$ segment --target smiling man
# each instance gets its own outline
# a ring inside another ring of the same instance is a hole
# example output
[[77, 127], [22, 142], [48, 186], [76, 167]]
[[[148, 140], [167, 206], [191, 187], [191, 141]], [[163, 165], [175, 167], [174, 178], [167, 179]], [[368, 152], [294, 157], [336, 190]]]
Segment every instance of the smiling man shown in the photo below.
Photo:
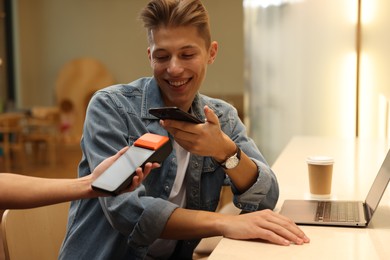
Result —
[[[128, 84], [115, 85], [99, 91], [93, 96], [88, 107], [82, 141], [83, 157], [79, 167], [80, 176], [87, 174], [104, 158], [114, 153], [124, 145], [130, 145], [141, 135], [148, 132], [168, 136], [173, 144], [174, 150], [158, 169], [154, 169], [138, 188], [133, 192], [110, 198], [87, 199], [74, 202], [70, 208], [68, 231], [60, 255], [60, 259], [191, 259], [193, 251], [201, 238], [220, 235], [235, 239], [263, 239], [279, 245], [302, 244], [310, 242], [304, 233], [290, 220], [272, 211], [277, 201], [279, 193], [276, 177], [254, 143], [247, 135], [245, 127], [238, 117], [236, 109], [226, 102], [200, 94], [199, 90], [206, 75], [207, 67], [215, 61], [218, 49], [217, 42], [211, 41], [208, 14], [201, 2], [196, 0], [151, 0], [140, 14], [147, 32], [149, 45], [147, 52], [153, 72], [153, 77], [142, 78]], [[176, 106], [206, 121], [198, 124], [172, 120], [160, 120], [148, 113], [151, 107]], [[234, 196], [234, 203], [238, 208], [251, 213], [235, 216], [222, 215], [214, 212], [218, 205], [221, 188], [225, 184], [230, 185]]]
[[213, 63], [217, 54], [217, 42], [206, 43], [204, 39], [199, 36], [197, 27], [192, 27], [188, 28], [183, 26], [177, 27], [167, 27], [169, 25], [153, 29], [149, 31], [149, 43], [148, 54], [156, 81], [161, 90], [162, 97], [166, 106], [177, 106], [187, 112], [191, 106], [195, 96], [198, 92], [205, 77], [208, 65]]

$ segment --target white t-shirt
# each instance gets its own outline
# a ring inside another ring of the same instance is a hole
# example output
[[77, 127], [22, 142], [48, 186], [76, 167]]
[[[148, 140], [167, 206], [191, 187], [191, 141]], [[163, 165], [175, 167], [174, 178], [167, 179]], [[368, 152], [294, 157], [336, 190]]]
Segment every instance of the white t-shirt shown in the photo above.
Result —
[[[183, 148], [174, 140], [173, 147], [175, 149], [177, 161], [177, 171], [175, 179], [168, 201], [174, 203], [180, 207], [185, 207], [186, 197], [186, 186], [182, 184], [184, 183], [186, 170], [188, 166], [190, 155], [190, 153]], [[168, 258], [173, 252], [177, 242], [177, 240], [157, 239], [149, 248], [148, 254], [146, 258], [147, 259], [163, 258], [164, 259]]]

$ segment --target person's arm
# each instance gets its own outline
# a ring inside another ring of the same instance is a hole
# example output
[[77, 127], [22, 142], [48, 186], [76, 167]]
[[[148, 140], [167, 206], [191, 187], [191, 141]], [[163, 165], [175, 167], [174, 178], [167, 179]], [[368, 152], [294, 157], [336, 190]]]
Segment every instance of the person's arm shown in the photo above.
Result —
[[[204, 110], [206, 117], [206, 123], [196, 125], [185, 122], [170, 120], [161, 120], [162, 126], [172, 134], [177, 142], [186, 150], [192, 153], [203, 156], [210, 156], [220, 163], [225, 161], [229, 157], [236, 153], [236, 145], [233, 140], [222, 131], [219, 123], [218, 118], [215, 114], [209, 107], [205, 106]], [[241, 160], [237, 167], [226, 171], [235, 186], [240, 192], [244, 192], [256, 182], [258, 175], [258, 170], [256, 164], [246, 155], [244, 151], [241, 151]]]
[[281, 215], [270, 210], [265, 210], [239, 215], [229, 215], [212, 212], [192, 210], [177, 208], [170, 217], [165, 227], [161, 237], [167, 239], [183, 240], [209, 237], [214, 236], [222, 236], [234, 239], [262, 239], [280, 245], [288, 245], [292, 243], [300, 245], [304, 243], [308, 243], [310, 240], [298, 226], [291, 220]]
[[[125, 147], [116, 154], [106, 159], [90, 174], [81, 178], [67, 179], [41, 178], [9, 173], [0, 173], [0, 209], [29, 208], [53, 204], [85, 198], [89, 198], [101, 196], [107, 196], [107, 194], [95, 191], [91, 187], [92, 182], [99, 176], [121, 155], [129, 148]], [[143, 172], [141, 168], [136, 169], [137, 176], [134, 177], [131, 186], [125, 192], [134, 190], [154, 167], [158, 167], [158, 164], [147, 163]]]
[[[220, 235], [231, 238], [238, 239], [263, 239], [281, 245], [287, 245], [291, 243], [301, 244], [310, 241], [303, 232], [289, 219], [270, 210], [264, 210], [236, 216], [223, 215], [218, 213], [190, 210], [178, 208], [171, 215], [166, 224], [161, 238], [172, 239], [193, 239]], [[221, 131], [218, 119], [210, 108], [205, 107], [205, 113], [207, 120], [206, 124], [191, 125], [183, 122], [168, 120], [161, 121], [162, 126], [168, 130], [174, 137], [176, 141], [187, 150], [193, 153], [205, 156], [212, 156], [217, 162], [221, 162], [225, 160], [227, 156], [234, 154], [236, 150], [236, 145], [226, 134]], [[253, 161], [242, 151], [241, 160], [237, 167], [230, 170], [225, 170], [235, 187], [240, 191], [242, 196], [246, 193], [248, 189], [256, 185], [256, 195], [252, 198], [258, 198], [260, 190], [257, 189], [263, 184], [261, 180], [266, 180], [270, 182], [273, 180], [269, 166], [263, 163], [262, 170], [258, 169], [257, 164]], [[251, 207], [256, 207], [256, 199], [250, 199], [254, 203]], [[273, 198], [269, 206], [271, 208], [271, 204], [276, 202], [277, 198]], [[259, 168], [262, 162], [258, 161]], [[254, 150], [252, 156], [256, 155]], [[264, 185], [272, 185], [269, 183]]]

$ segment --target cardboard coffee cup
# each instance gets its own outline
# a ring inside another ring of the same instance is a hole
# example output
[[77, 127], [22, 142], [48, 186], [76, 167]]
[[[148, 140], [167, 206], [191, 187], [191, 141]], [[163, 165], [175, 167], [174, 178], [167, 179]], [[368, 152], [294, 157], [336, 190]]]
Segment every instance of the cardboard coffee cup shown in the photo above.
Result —
[[332, 182], [332, 178], [334, 159], [328, 156], [309, 156], [306, 161], [308, 165], [309, 179], [310, 192], [313, 197], [326, 198], [330, 197], [331, 193]]

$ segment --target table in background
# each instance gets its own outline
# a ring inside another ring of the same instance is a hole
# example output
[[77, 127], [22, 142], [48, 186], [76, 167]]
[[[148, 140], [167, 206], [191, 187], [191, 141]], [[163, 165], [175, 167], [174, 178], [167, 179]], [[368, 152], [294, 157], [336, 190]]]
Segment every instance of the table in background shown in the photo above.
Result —
[[[4, 159], [4, 165], [0, 161], [0, 171], [13, 171], [16, 166], [25, 166], [26, 157], [31, 157], [32, 161], [44, 162], [47, 158], [52, 166], [56, 164], [56, 148], [60, 135], [59, 129], [60, 121], [60, 111], [58, 107], [37, 107], [39, 106], [24, 111], [20, 111], [0, 113], [0, 148], [2, 151]], [[29, 148], [26, 155], [26, 148]]]
[[[309, 137], [295, 137], [289, 143], [275, 162], [272, 168], [278, 178], [280, 189], [280, 197], [275, 210], [279, 211], [284, 199], [297, 199], [310, 198], [309, 189], [307, 167], [305, 160], [308, 155], [329, 155], [334, 157], [335, 161], [333, 173], [332, 198], [339, 199], [353, 199], [364, 200], [390, 146], [389, 142], [385, 140], [341, 139], [337, 138]], [[390, 259], [389, 243], [390, 239], [390, 191], [387, 189], [370, 225], [366, 228], [319, 227], [311, 226], [300, 226], [312, 241], [308, 244], [302, 245], [280, 246], [258, 241], [242, 241], [223, 238], [208, 259], [212, 260], [219, 259], [223, 260], [232, 259], [331, 259]]]
[[7, 113], [0, 113], [0, 147], [2, 155], [4, 158], [4, 166], [0, 164], [0, 171], [11, 171], [12, 166], [13, 162], [21, 164], [25, 163], [24, 162], [24, 155], [23, 132], [23, 128], [22, 124], [26, 116], [23, 112], [9, 112]]

